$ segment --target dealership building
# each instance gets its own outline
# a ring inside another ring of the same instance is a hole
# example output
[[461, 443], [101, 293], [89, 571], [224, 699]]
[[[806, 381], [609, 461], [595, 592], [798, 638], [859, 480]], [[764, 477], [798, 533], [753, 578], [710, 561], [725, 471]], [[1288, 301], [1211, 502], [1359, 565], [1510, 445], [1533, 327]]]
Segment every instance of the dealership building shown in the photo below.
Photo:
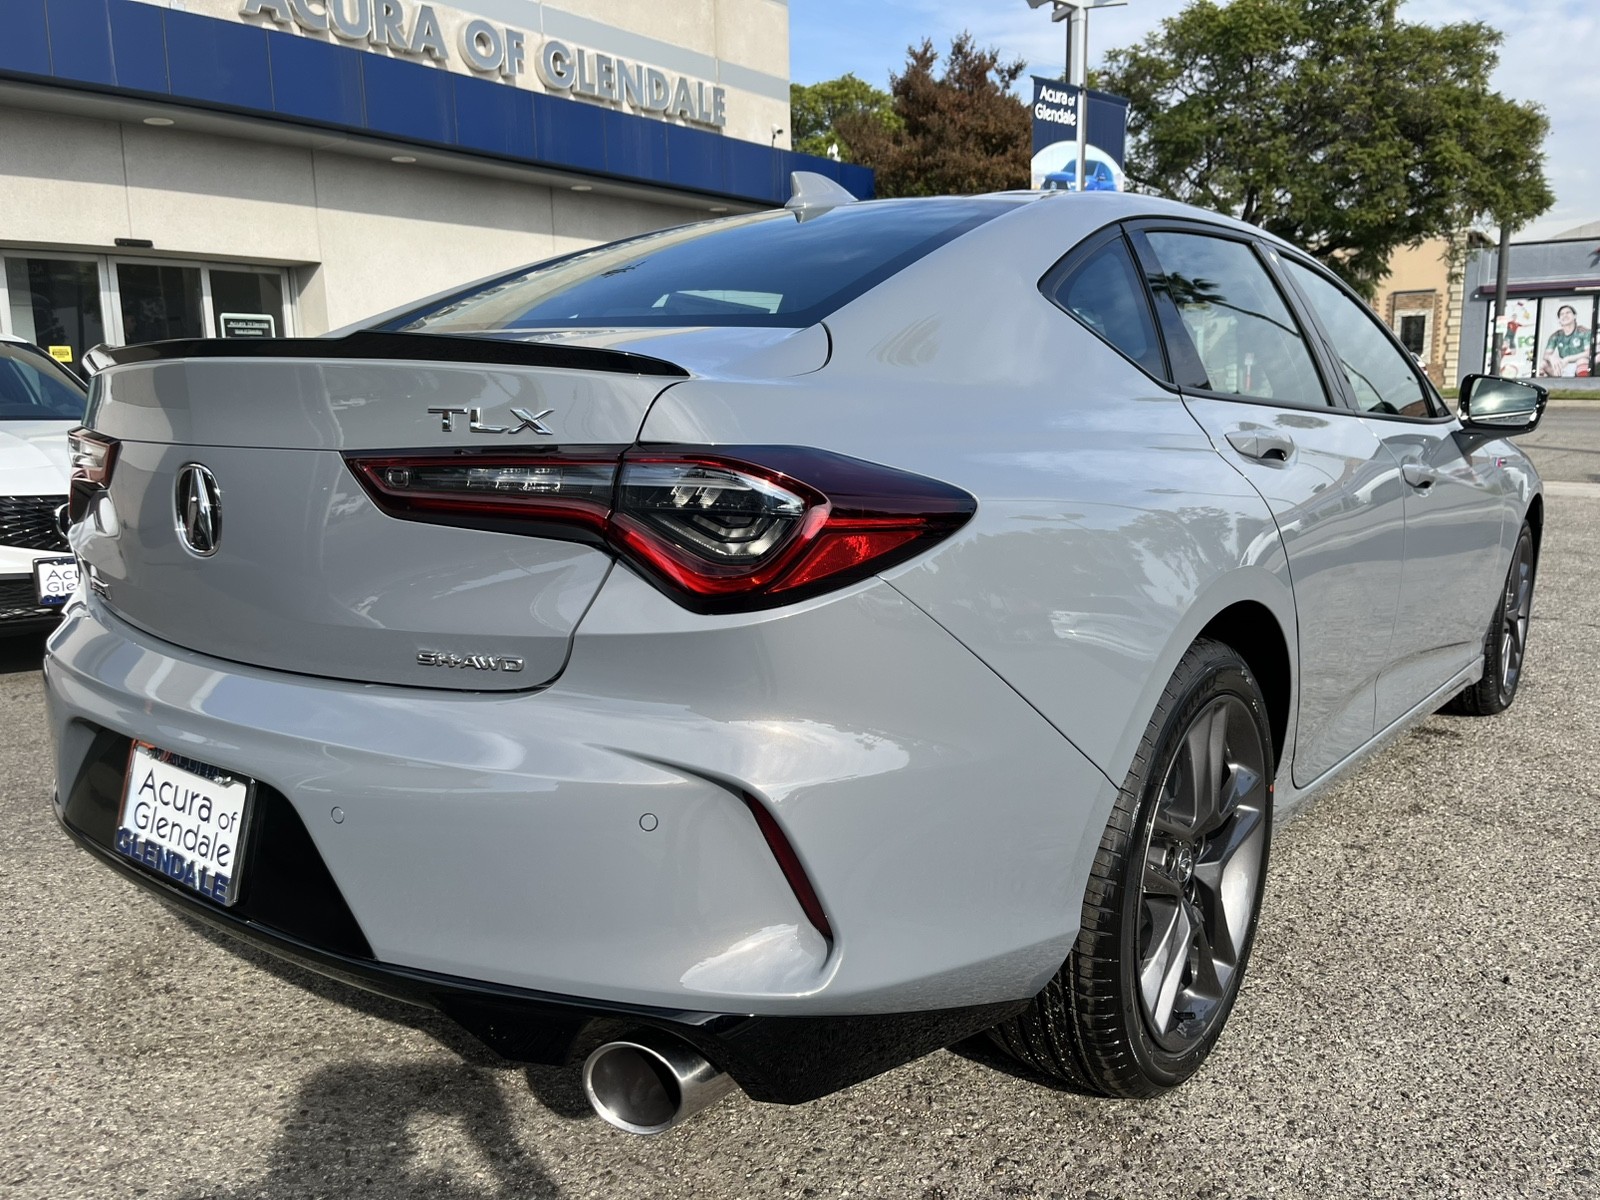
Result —
[[639, 232], [783, 203], [792, 170], [820, 171], [860, 197], [872, 194], [870, 170], [790, 152], [787, 0], [463, 0], [459, 8], [413, 0], [2, 0], [0, 13], [0, 331], [35, 341], [74, 363], [88, 347], [175, 337], [313, 336], [432, 292], [514, 266]]

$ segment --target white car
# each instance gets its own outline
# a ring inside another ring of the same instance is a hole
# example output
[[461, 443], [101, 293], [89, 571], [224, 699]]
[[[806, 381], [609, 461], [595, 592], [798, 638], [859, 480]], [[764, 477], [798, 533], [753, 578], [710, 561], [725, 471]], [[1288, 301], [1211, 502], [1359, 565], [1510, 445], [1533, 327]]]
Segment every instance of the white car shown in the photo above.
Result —
[[70, 469], [67, 433], [84, 418], [86, 393], [83, 383], [34, 345], [0, 334], [0, 636], [47, 627], [55, 622], [61, 607], [76, 585], [77, 573], [64, 533]]

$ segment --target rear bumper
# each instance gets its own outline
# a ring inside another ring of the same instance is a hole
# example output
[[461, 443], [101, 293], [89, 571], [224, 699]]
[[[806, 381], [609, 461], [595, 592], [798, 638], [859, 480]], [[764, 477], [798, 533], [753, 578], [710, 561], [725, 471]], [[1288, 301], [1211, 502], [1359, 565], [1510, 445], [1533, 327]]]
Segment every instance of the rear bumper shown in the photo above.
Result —
[[[321, 954], [340, 972], [361, 971], [586, 1013], [715, 1014], [818, 1022], [820, 1040], [840, 1021], [895, 1032], [867, 1074], [963, 1035], [1032, 996], [1059, 966], [1076, 935], [1083, 890], [1114, 791], [1101, 774], [982, 664], [893, 589], [876, 583], [794, 610], [731, 619], [690, 615], [626, 572], [615, 571], [586, 617], [561, 680], [543, 692], [499, 695], [378, 687], [264, 671], [190, 654], [121, 623], [95, 596], [73, 604], [51, 642], [45, 670], [65, 823], [105, 855], [110, 851], [128, 738], [145, 740], [256, 780], [288, 830], [276, 851], [250, 834], [238, 909], [225, 911], [195, 896], [182, 901], [285, 952]], [[827, 914], [831, 941], [809, 922], [744, 798], [758, 802], [787, 838]], [[169, 890], [159, 875], [117, 857], [117, 866], [158, 890]], [[92, 820], [75, 796], [87, 786], [102, 811]]]
[[376, 962], [370, 958], [329, 950], [215, 906], [140, 869], [74, 825], [68, 807], [58, 800], [57, 808], [64, 830], [82, 849], [177, 910], [264, 952], [354, 987], [443, 1013], [507, 1060], [568, 1066], [576, 1053], [605, 1038], [645, 1028], [664, 1031], [687, 1042], [729, 1075], [755, 1100], [797, 1105], [838, 1091], [993, 1026], [1021, 1009], [1023, 1001], [914, 1012], [822, 1017], [784, 1017], [628, 1005], [504, 986]]

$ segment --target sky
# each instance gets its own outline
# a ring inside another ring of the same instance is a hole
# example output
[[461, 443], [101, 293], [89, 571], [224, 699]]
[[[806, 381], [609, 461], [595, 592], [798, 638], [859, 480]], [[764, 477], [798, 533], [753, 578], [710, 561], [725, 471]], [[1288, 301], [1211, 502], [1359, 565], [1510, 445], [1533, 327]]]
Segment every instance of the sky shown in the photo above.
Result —
[[[1600, 51], [1600, 5], [1591, 0], [1405, 0], [1400, 9], [1401, 19], [1432, 24], [1475, 19], [1499, 29], [1505, 35], [1492, 85], [1506, 97], [1540, 104], [1552, 124], [1544, 145], [1546, 174], [1557, 200], [1552, 210], [1515, 234], [1517, 240], [1556, 236], [1576, 226], [1600, 219], [1600, 72], [1593, 68]], [[1023, 58], [1032, 72], [1057, 76], [1065, 64], [1065, 25], [1051, 23], [1047, 8], [1031, 9], [1025, 0], [790, 0], [791, 79], [806, 85], [850, 72], [879, 87], [887, 87], [889, 74], [904, 68], [907, 47], [928, 37], [942, 50], [963, 30], [971, 31], [980, 47], [998, 47], [1003, 59]], [[1183, 7], [1183, 0], [1129, 0], [1128, 5], [1092, 12], [1089, 21], [1090, 61], [1096, 67], [1106, 49], [1134, 44]]]

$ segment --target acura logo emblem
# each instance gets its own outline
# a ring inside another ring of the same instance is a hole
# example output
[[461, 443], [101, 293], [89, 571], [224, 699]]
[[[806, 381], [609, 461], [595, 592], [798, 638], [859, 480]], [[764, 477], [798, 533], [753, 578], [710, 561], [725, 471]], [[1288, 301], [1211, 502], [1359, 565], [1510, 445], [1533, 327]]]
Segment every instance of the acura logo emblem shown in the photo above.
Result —
[[220, 490], [212, 473], [201, 464], [191, 463], [183, 466], [178, 473], [175, 496], [178, 535], [187, 550], [198, 556], [208, 557], [216, 553], [221, 531]]

